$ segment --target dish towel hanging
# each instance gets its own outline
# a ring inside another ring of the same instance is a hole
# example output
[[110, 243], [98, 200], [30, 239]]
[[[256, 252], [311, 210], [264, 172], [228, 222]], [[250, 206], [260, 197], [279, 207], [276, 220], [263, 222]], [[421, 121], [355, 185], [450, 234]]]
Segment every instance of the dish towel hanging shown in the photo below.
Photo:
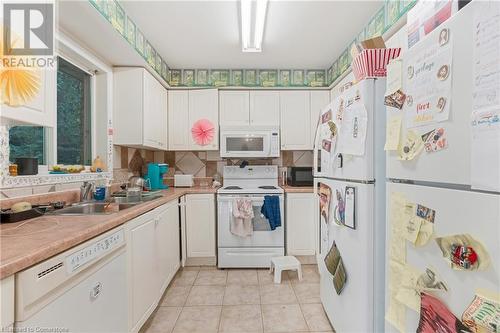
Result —
[[261, 209], [261, 214], [268, 219], [271, 230], [275, 230], [276, 228], [281, 226], [280, 202], [280, 201], [278, 196], [264, 196], [264, 203]]
[[252, 202], [250, 199], [234, 199], [232, 203], [233, 207], [233, 218], [230, 224], [230, 232], [236, 236], [245, 237], [252, 236], [253, 232], [252, 218], [254, 217]]

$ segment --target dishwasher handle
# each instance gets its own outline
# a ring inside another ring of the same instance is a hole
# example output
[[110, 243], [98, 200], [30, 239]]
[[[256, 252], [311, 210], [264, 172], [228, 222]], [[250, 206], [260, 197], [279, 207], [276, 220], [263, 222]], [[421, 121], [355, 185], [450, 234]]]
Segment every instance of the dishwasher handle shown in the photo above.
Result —
[[93, 301], [97, 299], [101, 293], [102, 291], [102, 283], [100, 282], [96, 282], [92, 288], [91, 287], [90, 294], [90, 299]]

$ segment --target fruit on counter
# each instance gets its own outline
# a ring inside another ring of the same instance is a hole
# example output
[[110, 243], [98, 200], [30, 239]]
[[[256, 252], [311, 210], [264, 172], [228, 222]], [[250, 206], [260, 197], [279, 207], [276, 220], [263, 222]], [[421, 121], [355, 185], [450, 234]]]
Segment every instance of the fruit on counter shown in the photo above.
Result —
[[11, 206], [11, 210], [13, 213], [17, 213], [29, 210], [33, 207], [32, 206], [29, 202], [20, 202], [16, 203]]
[[82, 165], [53, 165], [51, 171], [58, 172], [78, 173], [79, 173], [84, 170], [85, 170], [85, 167]]
[[70, 173], [78, 173], [84, 170], [85, 170], [84, 166], [80, 165], [68, 165], [70, 166], [66, 166], [66, 170]]

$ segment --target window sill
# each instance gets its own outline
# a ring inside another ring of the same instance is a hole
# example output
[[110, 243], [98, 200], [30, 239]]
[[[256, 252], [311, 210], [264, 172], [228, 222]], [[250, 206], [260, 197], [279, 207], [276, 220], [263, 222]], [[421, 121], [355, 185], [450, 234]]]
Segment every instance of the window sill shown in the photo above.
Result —
[[103, 179], [112, 179], [112, 172], [102, 172], [98, 173], [86, 173], [64, 174], [50, 174], [40, 175], [18, 176], [9, 176], [3, 177], [0, 181], [0, 189], [35, 186], [42, 185], [49, 185], [65, 183], [69, 183], [87, 181], [93, 181]]

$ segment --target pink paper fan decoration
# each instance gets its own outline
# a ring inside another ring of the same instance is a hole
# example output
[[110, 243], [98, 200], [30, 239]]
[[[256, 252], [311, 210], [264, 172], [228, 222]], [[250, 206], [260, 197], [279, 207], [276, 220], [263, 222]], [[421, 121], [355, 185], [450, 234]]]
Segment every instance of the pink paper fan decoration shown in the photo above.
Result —
[[196, 121], [193, 126], [191, 130], [192, 136], [194, 140], [197, 144], [202, 146], [207, 145], [212, 142], [215, 133], [215, 129], [213, 124], [207, 119], [201, 119]]

